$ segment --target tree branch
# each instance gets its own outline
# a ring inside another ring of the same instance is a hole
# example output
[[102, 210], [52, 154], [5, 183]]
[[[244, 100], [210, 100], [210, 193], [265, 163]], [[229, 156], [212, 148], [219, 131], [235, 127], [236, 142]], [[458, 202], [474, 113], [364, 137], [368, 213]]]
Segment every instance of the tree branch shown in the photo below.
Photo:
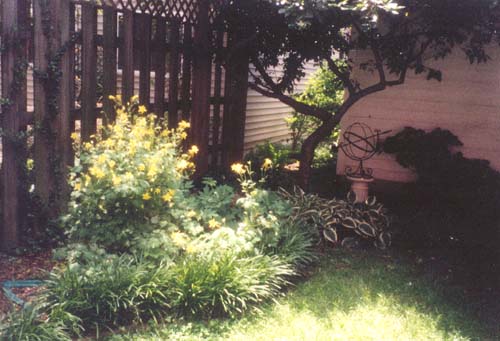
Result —
[[330, 119], [332, 115], [328, 111], [305, 104], [298, 101], [289, 96], [279, 92], [274, 92], [263, 88], [254, 83], [249, 82], [249, 87], [253, 90], [265, 96], [277, 99], [283, 103], [291, 107], [298, 112], [302, 114], [315, 117], [319, 119], [324, 122]]
[[349, 77], [349, 74], [341, 71], [339, 67], [334, 63], [336, 62], [330, 58], [332, 57], [327, 57], [329, 58], [326, 58], [329, 68], [342, 82], [347, 89], [349, 93], [349, 94], [353, 94], [355, 91], [355, 89]]

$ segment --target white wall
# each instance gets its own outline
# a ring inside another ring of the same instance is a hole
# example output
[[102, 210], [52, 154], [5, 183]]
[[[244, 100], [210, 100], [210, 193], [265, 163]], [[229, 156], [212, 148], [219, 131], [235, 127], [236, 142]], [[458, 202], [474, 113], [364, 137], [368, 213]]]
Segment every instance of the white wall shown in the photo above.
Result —
[[[434, 80], [427, 81], [424, 75], [409, 74], [405, 84], [366, 97], [352, 107], [341, 122], [341, 127], [345, 128], [354, 122], [364, 122], [373, 129], [390, 130], [396, 133], [406, 126], [410, 126], [428, 131], [438, 127], [449, 130], [460, 138], [464, 145], [460, 150], [466, 157], [486, 159], [490, 160], [493, 168], [500, 170], [500, 47], [488, 49], [491, 60], [487, 64], [470, 65], [463, 52], [457, 51], [443, 60], [430, 63], [444, 73], [442, 83]], [[412, 172], [399, 166], [391, 156], [381, 154], [368, 161], [365, 165], [374, 169], [374, 178], [399, 182], [408, 182], [414, 180], [415, 176]], [[338, 174], [343, 174], [346, 166], [353, 163], [340, 152], [337, 170]], [[357, 70], [357, 78], [364, 86], [374, 80], [374, 75]], [[363, 54], [359, 53], [352, 58], [364, 59]]]

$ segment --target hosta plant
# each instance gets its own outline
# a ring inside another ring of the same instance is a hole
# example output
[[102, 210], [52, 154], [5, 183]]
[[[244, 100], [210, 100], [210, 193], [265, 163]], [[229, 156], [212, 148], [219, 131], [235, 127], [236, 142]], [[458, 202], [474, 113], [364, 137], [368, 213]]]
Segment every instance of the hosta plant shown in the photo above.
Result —
[[391, 232], [389, 231], [391, 219], [383, 205], [377, 201], [374, 197], [370, 198], [364, 203], [356, 203], [356, 195], [351, 191], [347, 196], [346, 200], [334, 199], [325, 199], [313, 194], [307, 194], [297, 186], [292, 193], [282, 190], [280, 191], [281, 195], [293, 205], [293, 218], [303, 224], [313, 226], [317, 229], [318, 237], [325, 241], [336, 245], [339, 244], [346, 247], [352, 247], [358, 244], [362, 241], [372, 241], [375, 246], [380, 249], [385, 249], [391, 245]]

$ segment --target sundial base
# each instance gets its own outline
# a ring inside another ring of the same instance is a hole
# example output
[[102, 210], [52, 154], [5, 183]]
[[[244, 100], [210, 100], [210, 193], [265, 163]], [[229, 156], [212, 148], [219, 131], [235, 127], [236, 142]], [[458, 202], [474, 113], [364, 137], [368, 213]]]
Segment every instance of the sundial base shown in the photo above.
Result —
[[351, 181], [351, 190], [356, 194], [356, 198], [355, 202], [360, 203], [365, 202], [367, 199], [369, 195], [369, 184], [374, 181], [374, 177], [364, 177], [346, 176], [349, 181]]

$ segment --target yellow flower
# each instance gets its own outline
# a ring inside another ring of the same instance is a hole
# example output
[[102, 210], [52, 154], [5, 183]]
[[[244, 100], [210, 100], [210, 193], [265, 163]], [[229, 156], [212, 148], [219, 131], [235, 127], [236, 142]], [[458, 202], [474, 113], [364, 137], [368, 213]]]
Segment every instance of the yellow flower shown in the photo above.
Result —
[[138, 107], [138, 112], [141, 114], [143, 114], [147, 112], [147, 110], [145, 106], [143, 105], [142, 105]]
[[196, 155], [199, 151], [199, 148], [195, 145], [193, 145], [188, 152], [188, 154], [192, 157]]
[[141, 163], [141, 164], [138, 165], [137, 169], [140, 171], [144, 171], [146, 169], [145, 165]]
[[180, 232], [173, 232], [170, 237], [171, 237], [172, 241], [176, 246], [184, 248], [189, 241], [189, 240], [188, 236], [184, 233]]
[[73, 132], [70, 136], [73, 141], [76, 141], [78, 138], [78, 134], [75, 132]]
[[215, 229], [221, 226], [219, 222], [213, 218], [209, 220], [208, 225], [210, 229]]
[[162, 200], [165, 202], [171, 202], [175, 193], [175, 190], [170, 189], [162, 196]]
[[185, 169], [189, 168], [189, 162], [183, 159], [182, 159], [177, 163], [176, 168], [177, 170], [182, 171], [187, 170]]
[[137, 102], [139, 98], [138, 95], [135, 95], [131, 97], [130, 100], [131, 103]]
[[196, 212], [193, 210], [191, 210], [186, 213], [186, 217], [191, 218], [195, 217], [196, 216]]
[[117, 186], [121, 184], [121, 178], [114, 175], [112, 178], [112, 182], [114, 186]]
[[105, 154], [100, 154], [97, 159], [97, 163], [100, 164], [104, 164], [106, 162], [107, 158]]
[[180, 134], [180, 138], [183, 140], [187, 139], [187, 135], [188, 136], [186, 132], [181, 132]]
[[183, 120], [179, 122], [178, 127], [180, 130], [184, 130], [190, 128], [190, 123], [186, 121]]
[[271, 159], [267, 158], [266, 158], [263, 163], [261, 167], [263, 171], [264, 170], [265, 171], [272, 167], [273, 163]]
[[233, 172], [238, 175], [241, 175], [245, 173], [246, 171], [246, 170], [244, 165], [240, 163], [236, 163], [231, 166], [232, 173]]
[[196, 246], [190, 243], [190, 244], [187, 245], [186, 249], [186, 253], [191, 254], [195, 253], [197, 250]]
[[89, 173], [93, 176], [94, 176], [98, 179], [104, 178], [105, 174], [102, 169], [101, 169], [97, 167], [93, 166], [94, 167], [89, 168]]
[[147, 193], [144, 193], [142, 197], [143, 199], [143, 200], [147, 201], [151, 199], [152, 198], [150, 194], [146, 192]]
[[77, 183], [75, 183], [74, 188], [74, 190], [79, 191], [81, 190], [81, 183], [79, 182]]
[[108, 164], [111, 170], [112, 169], [115, 167], [116, 163], [114, 160], [110, 160], [109, 162], [108, 160]]

